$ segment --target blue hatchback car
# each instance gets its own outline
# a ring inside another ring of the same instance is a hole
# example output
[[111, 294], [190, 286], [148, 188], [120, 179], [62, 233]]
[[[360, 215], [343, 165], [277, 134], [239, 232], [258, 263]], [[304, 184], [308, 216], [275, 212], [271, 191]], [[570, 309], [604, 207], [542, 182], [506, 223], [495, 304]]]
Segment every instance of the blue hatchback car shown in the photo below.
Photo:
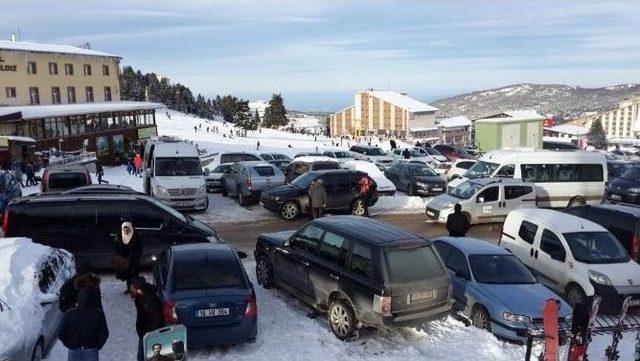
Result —
[[0, 175], [0, 212], [4, 212], [7, 204], [13, 199], [22, 196], [22, 192], [20, 184], [13, 174], [8, 172], [2, 172]]
[[170, 246], [160, 255], [153, 270], [153, 278], [163, 305], [163, 309], [166, 322], [183, 324], [187, 329], [188, 347], [193, 348], [249, 342], [255, 341], [257, 334], [257, 305], [253, 286], [247, 276], [237, 251], [228, 244], [199, 243], [193, 244]]
[[475, 326], [488, 330], [497, 336], [511, 341], [522, 342], [526, 340], [527, 329], [542, 330], [542, 311], [545, 301], [549, 299], [556, 299], [560, 301], [559, 316], [559, 325], [561, 329], [571, 329], [572, 308], [557, 295], [540, 283], [524, 264], [503, 248], [480, 239], [443, 237], [434, 239], [434, 244], [445, 264], [452, 275], [454, 304], [454, 311], [469, 321]]

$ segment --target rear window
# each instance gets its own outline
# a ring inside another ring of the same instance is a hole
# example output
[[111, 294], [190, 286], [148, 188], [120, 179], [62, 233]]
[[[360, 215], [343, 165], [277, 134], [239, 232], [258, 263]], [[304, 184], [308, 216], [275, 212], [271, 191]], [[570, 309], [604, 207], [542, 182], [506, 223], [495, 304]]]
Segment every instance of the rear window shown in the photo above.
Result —
[[422, 281], [442, 276], [444, 272], [440, 261], [434, 252], [431, 246], [422, 246], [420, 247], [406, 249], [398, 248], [389, 249], [386, 251], [389, 268], [388, 272], [391, 283], [404, 283], [416, 281]]
[[331, 162], [327, 162], [325, 163], [314, 163], [312, 167], [313, 170], [321, 170], [338, 169], [340, 168], [339, 164]]
[[231, 163], [247, 161], [260, 161], [261, 159], [255, 155], [251, 154], [223, 154], [220, 158], [220, 163]]
[[260, 176], [265, 177], [270, 176], [274, 176], [275, 174], [274, 168], [269, 166], [256, 166], [258, 167], [253, 167], [253, 170]]
[[54, 173], [49, 175], [48, 182], [48, 189], [70, 189], [78, 187], [87, 185], [87, 179], [85, 173]]
[[209, 261], [176, 263], [174, 278], [174, 290], [216, 289], [217, 288], [242, 288], [246, 287], [241, 268], [235, 260], [221, 260], [217, 259], [214, 261]]

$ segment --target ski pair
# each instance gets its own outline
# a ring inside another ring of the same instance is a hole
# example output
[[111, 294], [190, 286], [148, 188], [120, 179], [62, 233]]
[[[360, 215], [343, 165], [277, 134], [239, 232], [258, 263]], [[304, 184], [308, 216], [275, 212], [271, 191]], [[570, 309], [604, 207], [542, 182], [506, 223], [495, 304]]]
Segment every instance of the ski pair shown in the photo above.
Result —
[[605, 351], [606, 361], [614, 361], [619, 360], [619, 352], [617, 348], [619, 343], [623, 336], [622, 333], [624, 326], [624, 322], [626, 319], [629, 306], [631, 300], [631, 296], [627, 296], [624, 300], [622, 306], [620, 317], [617, 323], [614, 327], [613, 334], [613, 339], [612, 343]]
[[572, 335], [569, 347], [569, 352], [568, 361], [587, 361], [587, 351], [588, 345], [591, 340], [591, 334], [598, 314], [601, 301], [601, 297], [597, 296], [594, 296], [589, 312], [586, 304], [575, 304], [573, 308]]

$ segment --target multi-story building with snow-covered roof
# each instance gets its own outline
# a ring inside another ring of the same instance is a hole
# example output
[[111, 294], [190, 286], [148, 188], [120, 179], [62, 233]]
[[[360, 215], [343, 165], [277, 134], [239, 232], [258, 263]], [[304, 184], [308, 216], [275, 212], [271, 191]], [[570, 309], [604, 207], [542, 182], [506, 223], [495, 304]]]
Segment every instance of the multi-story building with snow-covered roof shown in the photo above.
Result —
[[599, 119], [606, 133], [608, 139], [615, 138], [629, 138], [634, 137], [640, 134], [640, 96], [636, 96], [631, 98], [620, 101], [616, 107], [607, 111], [586, 115], [580, 118], [570, 121], [568, 124], [578, 125], [590, 129], [594, 120]]
[[330, 116], [330, 129], [332, 135], [344, 135], [348, 134], [357, 136], [366, 135], [387, 135], [407, 137], [414, 131], [418, 131], [435, 126], [435, 115], [437, 108], [412, 98], [403, 93], [387, 90], [369, 90], [354, 94], [354, 105], [344, 109]]

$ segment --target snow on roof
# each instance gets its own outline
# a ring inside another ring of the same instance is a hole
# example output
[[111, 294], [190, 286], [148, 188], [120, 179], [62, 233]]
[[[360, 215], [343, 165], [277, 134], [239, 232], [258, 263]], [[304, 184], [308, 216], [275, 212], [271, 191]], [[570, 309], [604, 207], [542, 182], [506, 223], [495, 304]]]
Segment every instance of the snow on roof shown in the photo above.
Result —
[[82, 48], [76, 46], [68, 45], [48, 44], [24, 42], [16, 42], [0, 40], [0, 50], [28, 51], [39, 52], [57, 53], [81, 55], [109, 57], [122, 58], [119, 56], [114, 54]]
[[35, 139], [29, 137], [17, 136], [6, 136], [2, 135], [4, 136], [0, 136], [0, 139], [6, 139], [14, 141], [27, 142], [35, 143], [36, 142]]
[[461, 127], [467, 126], [471, 126], [471, 120], [464, 116], [456, 116], [454, 117], [444, 118], [437, 120], [439, 126], [446, 128]]
[[438, 110], [438, 109], [425, 103], [419, 101], [403, 94], [393, 91], [367, 91], [366, 93], [383, 100], [388, 102], [394, 105], [405, 109], [410, 112], [434, 112]]
[[498, 123], [505, 122], [505, 123], [517, 121], [538, 121], [546, 119], [534, 110], [515, 110], [513, 111], [506, 111], [489, 116], [477, 119], [476, 122], [489, 123]]
[[106, 112], [151, 109], [157, 109], [165, 106], [160, 103], [144, 102], [126, 101], [119, 102], [106, 102], [92, 103], [72, 104], [50, 105], [16, 106], [4, 107], [0, 107], [0, 113], [5, 112], [12, 113], [21, 111], [23, 119], [32, 119], [81, 114]]
[[293, 159], [292, 162], [302, 162], [306, 163], [323, 162], [336, 162], [337, 164], [337, 160], [333, 158], [325, 156], [301, 156]]
[[567, 124], [560, 124], [562, 125], [557, 125], [552, 127], [544, 128], [547, 130], [560, 133], [572, 135], [584, 135], [588, 133], [588, 129], [584, 127], [575, 125]]
[[438, 127], [413, 127], [409, 129], [411, 133], [412, 132], [421, 132], [430, 131], [434, 131], [438, 129]]

